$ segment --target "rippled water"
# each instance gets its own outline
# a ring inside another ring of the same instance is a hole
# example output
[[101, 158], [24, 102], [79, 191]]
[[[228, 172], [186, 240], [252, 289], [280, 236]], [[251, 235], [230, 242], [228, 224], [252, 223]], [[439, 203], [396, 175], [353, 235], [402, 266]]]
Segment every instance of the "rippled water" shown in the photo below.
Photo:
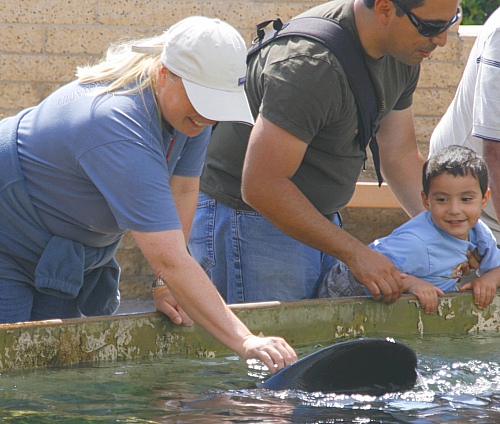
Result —
[[[255, 383], [268, 375], [257, 365], [248, 366], [235, 355], [206, 360], [196, 360], [170, 356], [161, 360], [148, 360], [91, 366], [21, 372], [11, 372], [0, 375], [0, 417], [3, 422], [30, 423], [250, 423], [397, 423], [500, 423], [500, 334], [487, 334], [469, 336], [437, 336], [397, 338], [417, 351], [419, 380], [413, 391], [386, 395], [382, 397], [326, 395], [320, 393], [274, 392], [253, 388]], [[322, 346], [309, 346], [298, 350], [299, 356], [304, 356]]]

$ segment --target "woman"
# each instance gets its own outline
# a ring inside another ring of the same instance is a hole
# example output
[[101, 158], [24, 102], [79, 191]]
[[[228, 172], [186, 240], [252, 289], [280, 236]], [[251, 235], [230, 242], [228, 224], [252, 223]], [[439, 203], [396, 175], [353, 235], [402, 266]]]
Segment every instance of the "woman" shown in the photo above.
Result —
[[120, 270], [113, 256], [124, 233], [129, 229], [157, 276], [153, 293], [156, 307], [178, 324], [192, 325], [191, 318], [220, 341], [246, 359], [259, 358], [273, 371], [296, 361], [294, 350], [281, 338], [254, 336], [225, 304], [204, 272], [188, 254], [186, 243], [197, 201], [199, 178], [212, 125], [217, 121], [232, 120], [253, 123], [244, 91], [246, 49], [244, 41], [234, 28], [216, 19], [190, 17], [173, 26], [163, 36], [112, 46], [101, 63], [78, 69], [77, 80], [57, 90], [38, 105], [0, 122], [0, 188], [0, 323], [109, 314], [115, 311], [119, 303], [118, 280]]

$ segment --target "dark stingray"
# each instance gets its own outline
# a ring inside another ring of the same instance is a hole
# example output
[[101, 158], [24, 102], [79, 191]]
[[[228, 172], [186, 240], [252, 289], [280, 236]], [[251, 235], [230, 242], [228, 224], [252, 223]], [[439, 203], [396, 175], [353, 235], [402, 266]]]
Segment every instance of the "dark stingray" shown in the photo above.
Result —
[[344, 342], [338, 343], [310, 354], [278, 372], [265, 381], [258, 383], [258, 387], [274, 390], [296, 389], [308, 392], [317, 392], [343, 394], [362, 394], [378, 396], [391, 392], [402, 392], [410, 390], [414, 387], [417, 377], [417, 357], [413, 350], [401, 343], [390, 339], [363, 338]]

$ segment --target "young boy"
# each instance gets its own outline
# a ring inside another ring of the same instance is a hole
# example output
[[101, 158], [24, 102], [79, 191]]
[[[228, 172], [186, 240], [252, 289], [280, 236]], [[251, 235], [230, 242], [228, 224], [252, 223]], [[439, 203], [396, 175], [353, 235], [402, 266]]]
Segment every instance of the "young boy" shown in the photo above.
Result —
[[[459, 146], [450, 146], [431, 156], [424, 165], [422, 178], [423, 182], [422, 201], [426, 210], [395, 230], [388, 236], [375, 241], [369, 245], [389, 258], [404, 276], [404, 291], [416, 295], [426, 313], [433, 313], [436, 309], [438, 296], [443, 296], [444, 292], [455, 291], [462, 275], [461, 264], [467, 261], [466, 252], [477, 248], [482, 258], [477, 272], [478, 276], [492, 269], [500, 266], [500, 251], [497, 247], [497, 242], [489, 229], [479, 218], [482, 210], [487, 204], [490, 192], [488, 188], [488, 173], [485, 161], [471, 149]], [[340, 262], [329, 271], [318, 290], [318, 297], [367, 296], [371, 293], [356, 280], [344, 263]], [[484, 310], [493, 300], [499, 283], [488, 278], [475, 280], [462, 286], [460, 290], [473, 289], [476, 306]]]

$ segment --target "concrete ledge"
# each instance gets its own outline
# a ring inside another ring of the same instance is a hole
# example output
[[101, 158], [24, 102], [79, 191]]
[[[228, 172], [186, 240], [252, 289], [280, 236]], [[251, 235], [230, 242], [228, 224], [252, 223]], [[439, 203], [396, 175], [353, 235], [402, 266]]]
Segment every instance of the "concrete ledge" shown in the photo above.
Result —
[[482, 27], [482, 25], [460, 25], [458, 31], [459, 36], [462, 37], [470, 37], [477, 38], [479, 35], [481, 31]]
[[349, 208], [395, 208], [401, 209], [401, 206], [394, 196], [389, 187], [386, 183], [383, 183], [381, 187], [378, 187], [378, 183], [372, 182], [358, 182], [353, 197], [346, 207]]
[[[418, 301], [413, 295], [406, 295], [390, 306], [367, 297], [332, 299], [317, 299], [289, 302], [269, 302], [229, 306], [249, 328], [254, 334], [275, 335], [282, 336], [295, 347], [326, 342], [331, 343], [357, 337], [380, 337], [404, 335], [417, 337], [432, 334], [462, 334], [500, 331], [500, 292], [488, 308], [480, 310], [475, 306], [471, 292], [463, 293], [450, 293], [439, 299], [437, 313], [429, 315], [423, 313]], [[198, 326], [189, 327], [175, 326], [162, 313], [150, 313], [76, 319], [43, 321], [0, 325], [0, 373], [10, 370], [65, 366], [85, 362], [132, 360], [136, 358], [159, 358], [177, 354], [201, 360], [232, 353]]]

